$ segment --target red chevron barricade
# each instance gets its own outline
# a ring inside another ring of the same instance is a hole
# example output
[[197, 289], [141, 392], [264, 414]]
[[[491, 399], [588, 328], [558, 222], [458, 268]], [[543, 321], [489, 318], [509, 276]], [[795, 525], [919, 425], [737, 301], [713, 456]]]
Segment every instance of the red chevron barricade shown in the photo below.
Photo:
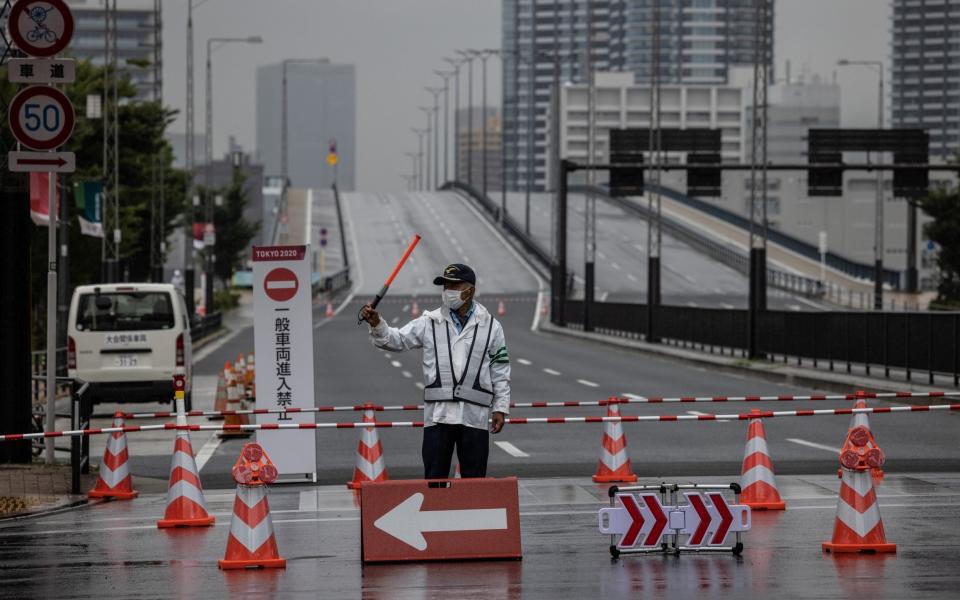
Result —
[[[599, 483], [624, 482], [634, 482], [638, 479], [632, 471], [631, 463], [626, 450], [626, 439], [620, 422], [605, 422], [604, 427], [599, 461], [596, 473], [592, 477], [593, 481]], [[607, 417], [620, 417], [618, 402], [614, 399], [609, 400], [607, 413]]]
[[120, 500], [129, 500], [137, 497], [138, 493], [133, 487], [132, 475], [130, 474], [128, 462], [129, 456], [124, 428], [123, 413], [117, 412], [114, 417], [113, 424], [114, 428], [121, 428], [121, 431], [112, 432], [108, 437], [103, 460], [99, 466], [99, 474], [94, 488], [87, 493], [89, 498], [110, 498]]
[[741, 502], [755, 510], [785, 510], [785, 504], [779, 494], [774, 473], [773, 462], [767, 446], [764, 427], [761, 419], [757, 418], [750, 421], [742, 466], [740, 485], [742, 489], [740, 498]]
[[237, 487], [231, 524], [224, 558], [218, 562], [220, 569], [285, 568], [286, 560], [280, 556], [272, 523], [265, 485], [275, 481], [278, 474], [277, 470], [259, 444], [247, 442], [232, 470]]
[[[379, 440], [379, 436], [375, 428], [366, 428], [361, 432], [358, 447], [356, 462], [353, 479], [346, 484], [349, 489], [360, 489], [362, 482], [379, 482], [388, 480], [388, 474], [385, 465], [383, 448]], [[367, 405], [364, 410], [363, 423], [376, 423], [373, 405]]]
[[[610, 551], [614, 559], [622, 554], [643, 553], [679, 553], [685, 551], [719, 551], [740, 554], [743, 549], [741, 534], [751, 529], [751, 509], [737, 499], [733, 505], [729, 503], [723, 493], [731, 491], [739, 498], [738, 485], [660, 484], [656, 485], [612, 486], [608, 491], [611, 501], [611, 507], [600, 509], [598, 513], [598, 530], [602, 534], [611, 536]], [[734, 534], [734, 544], [729, 543], [730, 534]]]

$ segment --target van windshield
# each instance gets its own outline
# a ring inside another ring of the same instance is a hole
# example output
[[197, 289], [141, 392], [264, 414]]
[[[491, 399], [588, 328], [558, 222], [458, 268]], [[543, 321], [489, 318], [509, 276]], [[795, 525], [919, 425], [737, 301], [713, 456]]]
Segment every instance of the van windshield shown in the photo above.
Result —
[[84, 294], [79, 298], [76, 329], [82, 331], [136, 331], [172, 329], [175, 323], [172, 301], [169, 292], [131, 292], [120, 292], [100, 293], [99, 298], [94, 294]]

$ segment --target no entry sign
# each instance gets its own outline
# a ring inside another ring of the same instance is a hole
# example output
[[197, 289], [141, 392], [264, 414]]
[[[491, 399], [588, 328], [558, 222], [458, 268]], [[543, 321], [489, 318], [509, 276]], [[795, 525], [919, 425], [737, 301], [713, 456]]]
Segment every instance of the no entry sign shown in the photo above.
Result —
[[269, 298], [277, 302], [285, 302], [291, 300], [296, 294], [299, 288], [299, 282], [295, 273], [288, 268], [278, 267], [271, 270], [264, 279], [264, 291]]
[[[254, 335], [258, 369], [256, 392], [256, 407], [262, 409], [310, 408], [315, 407], [314, 388], [312, 298], [310, 280], [309, 246], [253, 247], [253, 265]], [[316, 470], [315, 447], [315, 432], [306, 430], [300, 431], [259, 430], [256, 437], [278, 469], [281, 477], [287, 480], [314, 480]], [[258, 424], [312, 422], [312, 413], [275, 413], [256, 416]]]
[[23, 145], [34, 150], [53, 150], [65, 143], [72, 133], [75, 123], [75, 115], [73, 107], [66, 95], [54, 88], [46, 86], [33, 86], [20, 91], [11, 102], [8, 114], [10, 128], [15, 138]]
[[460, 560], [500, 558], [517, 560], [522, 557], [517, 479], [511, 478], [460, 479], [438, 482], [422, 480], [401, 480], [363, 484], [361, 488], [361, 529], [363, 562]]
[[63, 0], [18, 0], [11, 9], [8, 18], [11, 38], [20, 50], [29, 55], [37, 57], [50, 57], [65, 49], [72, 39], [74, 28], [74, 22], [71, 11]]

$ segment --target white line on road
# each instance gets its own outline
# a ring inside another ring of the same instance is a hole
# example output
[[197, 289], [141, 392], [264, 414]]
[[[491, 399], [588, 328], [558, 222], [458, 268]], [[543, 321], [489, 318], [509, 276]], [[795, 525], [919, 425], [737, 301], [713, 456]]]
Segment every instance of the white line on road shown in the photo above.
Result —
[[582, 379], [577, 379], [577, 382], [585, 386], [595, 388], [600, 386], [596, 383], [588, 380]]
[[212, 435], [197, 453], [195, 460], [198, 472], [200, 472], [212, 456], [224, 438], [221, 438], [215, 435]]
[[529, 454], [521, 450], [511, 443], [506, 441], [496, 441], [495, 444], [507, 453], [514, 457], [522, 458], [523, 457], [529, 457]]
[[727, 303], [721, 303], [721, 307], [725, 309], [732, 309], [735, 307], [731, 304]]
[[412, 378], [412, 374], [409, 371], [405, 370], [402, 372], [403, 377], [408, 378]]
[[634, 282], [637, 282], [638, 280], [636, 276], [631, 273], [628, 273], [627, 276], [628, 279]]
[[611, 267], [615, 270], [621, 270], [621, 266], [617, 263], [611, 263]]
[[532, 364], [532, 362], [526, 359], [522, 358], [518, 358], [517, 361], [518, 363], [523, 365], [528, 366]]
[[550, 375], [556, 376], [560, 376], [561, 374], [560, 372], [549, 368], [544, 368], [543, 371], [544, 372]]
[[399, 361], [393, 360], [392, 359], [391, 364], [393, 367], [400, 368], [402, 365]]
[[831, 452], [837, 454], [841, 451], [839, 448], [833, 447], [823, 444], [816, 443], [801, 439], [795, 438], [787, 438], [787, 441], [797, 444], [813, 448]]
[[426, 387], [425, 386], [422, 382], [415, 382], [415, 384], [414, 384], [418, 389], [422, 390]]
[[691, 307], [698, 307], [698, 305], [697, 303], [692, 301], [688, 301], [686, 304]]

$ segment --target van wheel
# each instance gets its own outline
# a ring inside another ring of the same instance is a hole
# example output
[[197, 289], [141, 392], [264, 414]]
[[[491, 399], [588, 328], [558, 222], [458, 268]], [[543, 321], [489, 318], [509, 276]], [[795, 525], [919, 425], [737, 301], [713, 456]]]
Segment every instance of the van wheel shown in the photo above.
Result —
[[184, 408], [187, 413], [193, 410], [192, 403], [192, 392], [188, 392], [185, 396], [184, 403]]

